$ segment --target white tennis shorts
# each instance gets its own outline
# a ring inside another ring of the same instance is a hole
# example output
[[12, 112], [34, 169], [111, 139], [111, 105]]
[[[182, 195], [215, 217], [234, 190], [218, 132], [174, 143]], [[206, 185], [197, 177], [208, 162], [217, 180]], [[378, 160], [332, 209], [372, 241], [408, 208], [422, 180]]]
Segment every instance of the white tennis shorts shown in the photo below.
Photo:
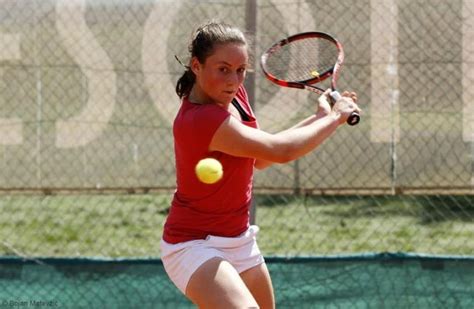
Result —
[[259, 230], [258, 226], [252, 225], [243, 233], [236, 237], [227, 237], [209, 236], [205, 239], [201, 240], [195, 240], [174, 244], [168, 243], [162, 239], [160, 243], [161, 251], [161, 257], [165, 270], [172, 281], [184, 295], [191, 275], [205, 262], [215, 257], [220, 257], [230, 263], [240, 273], [264, 262], [264, 259], [260, 251], [256, 242], [256, 235]]

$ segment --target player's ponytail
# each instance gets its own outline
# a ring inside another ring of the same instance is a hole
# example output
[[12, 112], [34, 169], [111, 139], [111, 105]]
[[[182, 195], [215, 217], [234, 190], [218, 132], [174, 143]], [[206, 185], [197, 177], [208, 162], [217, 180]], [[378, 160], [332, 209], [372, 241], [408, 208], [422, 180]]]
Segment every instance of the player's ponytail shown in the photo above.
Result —
[[176, 86], [176, 92], [179, 97], [182, 98], [189, 95], [193, 86], [195, 82], [195, 75], [190, 68], [187, 68], [185, 72], [183, 74], [178, 80]]
[[[237, 43], [247, 45], [247, 42], [242, 31], [237, 28], [224, 23], [210, 22], [198, 28], [195, 32], [192, 40], [188, 48], [191, 58], [196, 57], [201, 64], [204, 64], [207, 58], [213, 53], [214, 49], [217, 44], [232, 43]], [[177, 60], [185, 67], [185, 71], [182, 76], [178, 79], [176, 86], [176, 92], [180, 99], [189, 95], [195, 82], [196, 78], [195, 74], [192, 71], [189, 66], [185, 65], [176, 57]]]

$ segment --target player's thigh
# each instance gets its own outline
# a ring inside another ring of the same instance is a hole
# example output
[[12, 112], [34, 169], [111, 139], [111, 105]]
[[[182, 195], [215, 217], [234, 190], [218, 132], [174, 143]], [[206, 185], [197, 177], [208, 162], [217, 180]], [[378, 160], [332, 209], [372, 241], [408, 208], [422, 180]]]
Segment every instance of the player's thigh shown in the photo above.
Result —
[[253, 296], [256, 300], [261, 309], [275, 308], [275, 302], [273, 288], [271, 278], [267, 267], [265, 263], [262, 263], [247, 270], [239, 274], [246, 285], [249, 289]]
[[236, 270], [230, 263], [219, 257], [215, 257], [207, 261], [203, 264], [194, 272], [189, 281], [186, 288], [186, 295], [190, 300], [201, 308], [258, 308], [257, 303]]

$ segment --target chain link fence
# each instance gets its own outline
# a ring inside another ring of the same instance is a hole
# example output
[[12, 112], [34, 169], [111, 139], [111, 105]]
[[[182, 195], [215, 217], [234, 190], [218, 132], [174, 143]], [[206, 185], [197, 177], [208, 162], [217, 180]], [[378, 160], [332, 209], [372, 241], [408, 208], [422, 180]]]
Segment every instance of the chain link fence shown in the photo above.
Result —
[[260, 226], [259, 243], [265, 255], [302, 256], [397, 251], [456, 256], [474, 256], [473, 140], [474, 135], [474, 0], [332, 0], [247, 0], [161, 1], [87, 0], [2, 0], [0, 4], [0, 246], [0, 255], [25, 257], [157, 257], [161, 229], [175, 184], [173, 146], [171, 125], [180, 103], [173, 88], [183, 69], [173, 55], [187, 61], [187, 47], [193, 28], [210, 19], [222, 20], [244, 29], [251, 42], [254, 71], [248, 74], [246, 85], [261, 128], [272, 133], [282, 130], [315, 111], [317, 96], [308, 92], [281, 88], [267, 81], [260, 72], [259, 55], [276, 40], [302, 31], [321, 31], [333, 34], [344, 46], [346, 56], [338, 87], [357, 91], [363, 112], [361, 123], [356, 127], [345, 126], [315, 151], [300, 160], [256, 173], [255, 188], [256, 223]]

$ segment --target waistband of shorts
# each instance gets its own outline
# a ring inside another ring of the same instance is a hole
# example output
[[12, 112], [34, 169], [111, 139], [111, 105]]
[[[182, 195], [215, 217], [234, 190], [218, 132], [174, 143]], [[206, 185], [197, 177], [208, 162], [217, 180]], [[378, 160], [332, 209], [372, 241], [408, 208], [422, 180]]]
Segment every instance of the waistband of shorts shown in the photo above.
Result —
[[206, 244], [212, 247], [223, 249], [233, 248], [241, 246], [249, 242], [254, 240], [259, 231], [259, 227], [256, 225], [251, 225], [247, 230], [238, 236], [234, 237], [223, 237], [219, 236], [209, 235], [204, 239], [192, 240], [184, 242], [174, 244], [168, 243], [162, 238], [160, 242], [161, 251], [163, 256], [165, 256], [181, 250], [187, 248], [197, 245]]

